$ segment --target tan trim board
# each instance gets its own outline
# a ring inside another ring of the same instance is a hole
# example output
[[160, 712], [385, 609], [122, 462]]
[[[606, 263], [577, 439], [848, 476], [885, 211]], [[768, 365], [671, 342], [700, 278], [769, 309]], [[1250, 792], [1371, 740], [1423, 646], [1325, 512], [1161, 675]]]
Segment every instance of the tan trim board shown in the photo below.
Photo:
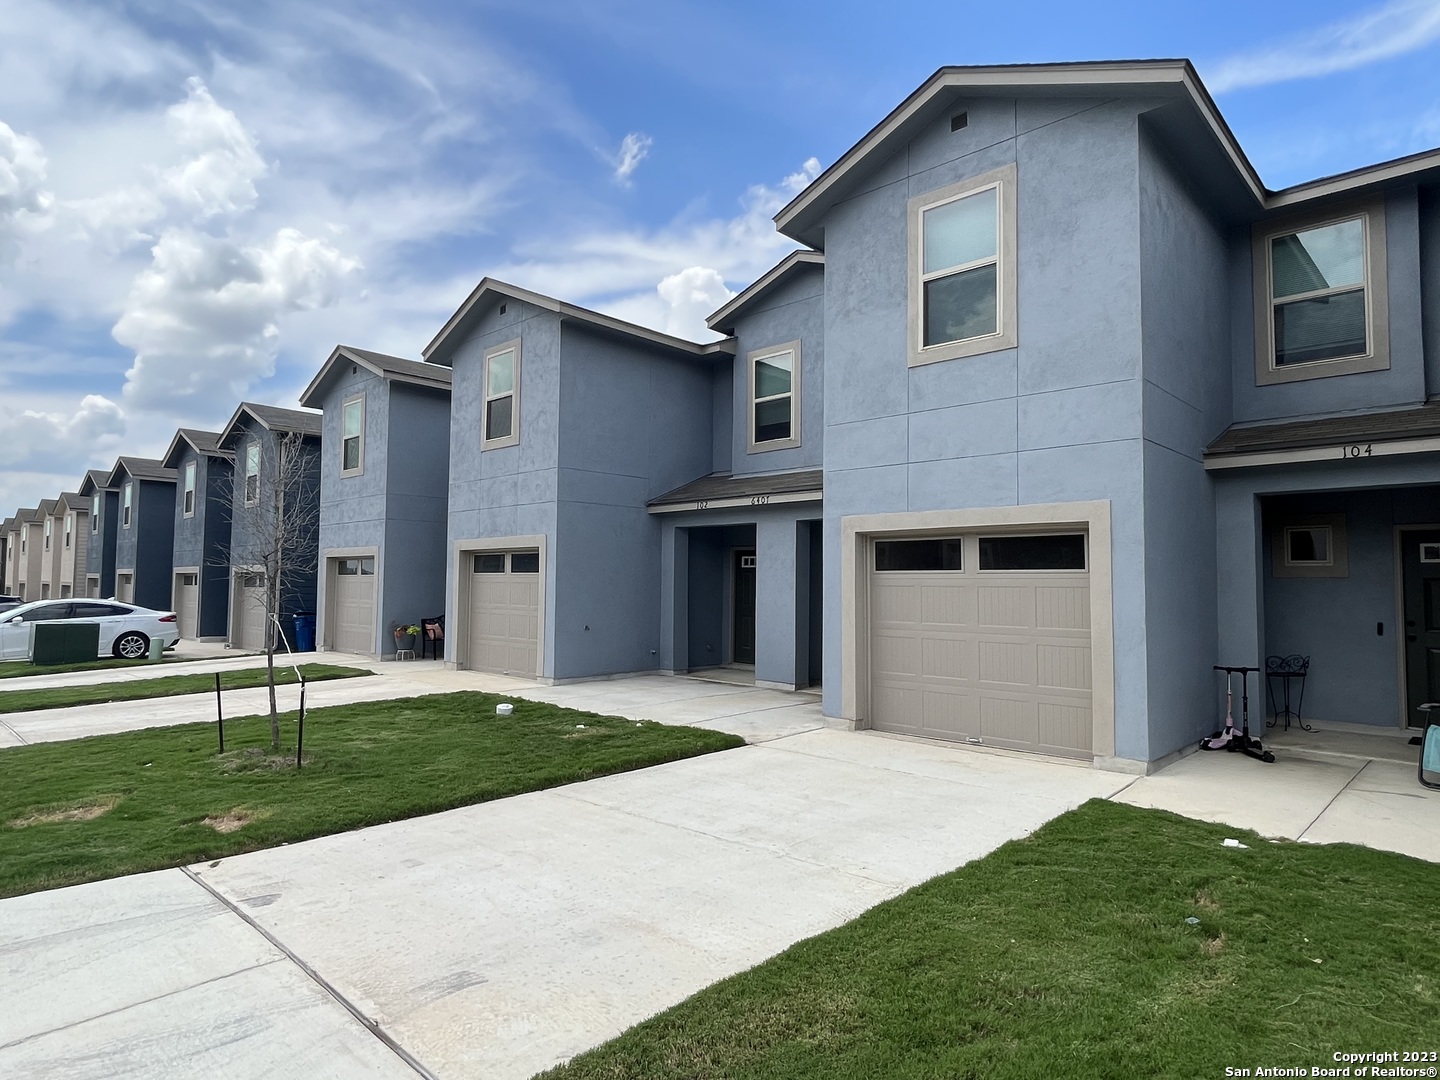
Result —
[[993, 528], [1070, 526], [1084, 528], [1088, 534], [1090, 562], [1093, 713], [1092, 756], [1096, 763], [1115, 759], [1115, 705], [1112, 547], [1109, 501], [1082, 502], [845, 516], [841, 518], [841, 718], [864, 728], [868, 724], [869, 670], [868, 555], [873, 537], [893, 535], [918, 536]]
[[797, 265], [824, 265], [824, 253], [807, 249], [799, 249], [788, 254], [778, 263], [706, 319], [707, 328], [722, 333], [721, 327], [745, 307], [757, 299], [790, 273]]
[[[785, 343], [751, 351], [746, 356], [747, 380], [747, 455], [756, 455], [778, 450], [798, 448], [802, 445], [802, 406], [803, 380], [802, 376], [803, 356], [802, 342], [797, 339]], [[756, 441], [755, 421], [756, 403], [756, 369], [759, 361], [787, 354], [791, 355], [790, 417], [791, 433], [789, 438], [761, 443]]]
[[823, 491], [810, 491], [743, 496], [650, 506], [647, 511], [652, 514], [687, 512], [748, 507], [759, 507], [790, 503], [819, 502], [823, 500]]
[[1204, 459], [1204, 468], [1209, 471], [1237, 468], [1322, 461], [1359, 461], [1371, 458], [1440, 452], [1440, 436], [1419, 439], [1393, 440], [1372, 443], [1361, 441], [1329, 446], [1287, 450], [1229, 454]]

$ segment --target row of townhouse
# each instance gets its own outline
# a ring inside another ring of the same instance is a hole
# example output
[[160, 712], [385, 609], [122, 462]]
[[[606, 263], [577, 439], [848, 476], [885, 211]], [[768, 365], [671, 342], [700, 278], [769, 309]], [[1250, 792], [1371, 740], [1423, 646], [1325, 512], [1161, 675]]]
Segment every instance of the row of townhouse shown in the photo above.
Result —
[[[277, 608], [284, 628], [295, 614], [314, 610], [318, 510], [320, 417], [315, 413], [243, 402], [220, 433], [180, 428], [160, 460], [121, 455], [110, 470], [89, 470], [76, 491], [19, 511], [0, 524], [0, 586], [26, 601], [98, 596], [177, 613], [182, 638], [227, 642], [239, 648], [262, 649], [266, 641], [264, 590], [267, 559], [278, 535], [286, 543], [284, 589]], [[275, 529], [276, 485], [286, 485], [286, 491], [299, 497], [281, 511], [299, 527]]]
[[1156, 768], [1215, 728], [1221, 699], [1212, 664], [1260, 666], [1271, 653], [1309, 656], [1306, 716], [1392, 729], [1418, 724], [1417, 705], [1440, 695], [1440, 151], [1416, 155], [1277, 191], [1265, 188], [1188, 61], [942, 68], [776, 215], [779, 232], [802, 246], [709, 318], [721, 340], [699, 345], [486, 278], [413, 361], [339, 346], [300, 400], [322, 416], [317, 599], [322, 647], [379, 655], [392, 651], [389, 628], [444, 615], [446, 663], [552, 681], [727, 667], [763, 686], [822, 688], [825, 716], [862, 728], [1056, 754], [1126, 771]]
[[444, 613], [447, 663], [555, 681], [732, 666], [766, 687], [822, 687], [824, 714], [858, 727], [1062, 755], [1128, 771], [1155, 768], [1215, 728], [1221, 700], [1212, 664], [1259, 666], [1270, 653], [1309, 656], [1306, 715], [1391, 729], [1419, 723], [1415, 706], [1440, 694], [1440, 152], [1423, 154], [1274, 192], [1264, 187], [1188, 61], [942, 68], [775, 216], [779, 231], [802, 246], [709, 318], [722, 340], [701, 346], [487, 278], [413, 361], [337, 347], [301, 399], [323, 414], [319, 598], [322, 645], [378, 655], [389, 650], [387, 629]]

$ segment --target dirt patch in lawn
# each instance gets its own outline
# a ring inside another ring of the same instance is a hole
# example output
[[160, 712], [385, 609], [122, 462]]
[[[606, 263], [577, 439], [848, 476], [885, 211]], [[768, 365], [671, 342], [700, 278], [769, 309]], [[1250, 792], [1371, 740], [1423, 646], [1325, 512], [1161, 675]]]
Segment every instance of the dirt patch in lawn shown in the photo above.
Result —
[[236, 808], [221, 815], [214, 815], [205, 817], [201, 822], [221, 833], [229, 833], [237, 831], [253, 821], [265, 816], [264, 812], [256, 812], [241, 808]]
[[[220, 757], [220, 767], [227, 772], [254, 772], [292, 770], [296, 767], [294, 752], [274, 752], [259, 748], [247, 748], [236, 751], [230, 751]], [[302, 755], [301, 765], [311, 764], [312, 759], [309, 754]]]
[[88, 821], [96, 819], [111, 810], [119, 801], [118, 797], [112, 797], [98, 802], [61, 809], [33, 813], [21, 818], [15, 819], [7, 823], [10, 828], [20, 829], [36, 825]]

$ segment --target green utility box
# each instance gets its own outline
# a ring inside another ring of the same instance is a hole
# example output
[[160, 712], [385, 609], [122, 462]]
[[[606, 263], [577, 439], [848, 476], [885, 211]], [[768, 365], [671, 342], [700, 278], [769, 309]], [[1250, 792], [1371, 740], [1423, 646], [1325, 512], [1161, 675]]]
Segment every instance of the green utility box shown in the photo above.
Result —
[[100, 628], [98, 623], [64, 621], [60, 622], [38, 622], [33, 625], [31, 661], [36, 665], [55, 665], [88, 662], [97, 660]]

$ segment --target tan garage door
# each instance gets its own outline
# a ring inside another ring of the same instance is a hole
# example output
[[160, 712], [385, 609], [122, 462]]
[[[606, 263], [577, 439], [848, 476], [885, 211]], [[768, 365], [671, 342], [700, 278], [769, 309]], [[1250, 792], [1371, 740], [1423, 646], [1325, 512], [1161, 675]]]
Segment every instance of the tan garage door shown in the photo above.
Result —
[[116, 598], [123, 603], [134, 603], [134, 588], [133, 573], [122, 573], [117, 575], [117, 589]]
[[539, 622], [541, 598], [538, 551], [478, 553], [472, 557], [468, 633], [468, 665], [471, 669], [529, 676], [536, 675]]
[[371, 557], [332, 559], [335, 568], [333, 604], [332, 609], [334, 619], [333, 648], [339, 651], [366, 654], [372, 654], [376, 648], [375, 619], [375, 559]]
[[236, 644], [239, 648], [259, 651], [266, 647], [265, 588], [265, 575], [256, 573], [247, 573], [236, 576]]
[[197, 637], [199, 597], [198, 573], [182, 573], [176, 575], [176, 606], [181, 638], [192, 639]]
[[871, 557], [870, 592], [871, 722], [879, 730], [1086, 758], [1092, 753], [1092, 707], [1089, 581], [1085, 535], [1072, 533], [1052, 535], [977, 534], [942, 538], [875, 540]]

